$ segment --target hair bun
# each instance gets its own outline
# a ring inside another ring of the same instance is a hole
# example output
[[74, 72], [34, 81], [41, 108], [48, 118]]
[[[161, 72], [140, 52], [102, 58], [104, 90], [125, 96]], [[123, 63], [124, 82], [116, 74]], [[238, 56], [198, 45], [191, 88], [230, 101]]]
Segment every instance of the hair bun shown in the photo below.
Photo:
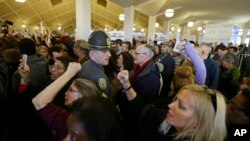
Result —
[[176, 75], [179, 77], [184, 78], [188, 78], [194, 75], [193, 72], [192, 68], [189, 66], [181, 66], [177, 68], [176, 67], [175, 74]]

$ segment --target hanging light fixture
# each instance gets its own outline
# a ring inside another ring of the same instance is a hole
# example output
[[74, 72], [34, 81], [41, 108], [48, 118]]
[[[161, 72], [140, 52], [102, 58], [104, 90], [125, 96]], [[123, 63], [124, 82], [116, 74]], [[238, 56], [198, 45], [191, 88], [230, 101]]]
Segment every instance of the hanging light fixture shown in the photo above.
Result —
[[174, 10], [172, 9], [167, 9], [165, 12], [165, 16], [168, 17], [172, 17], [174, 14]]
[[159, 23], [155, 23], [155, 27], [158, 28], [159, 27]]
[[25, 0], [16, 0], [16, 2], [18, 2], [23, 3], [27, 1]]
[[203, 30], [202, 29], [202, 27], [200, 26], [196, 29], [199, 31]]
[[189, 27], [193, 27], [193, 24], [195, 24], [191, 21], [187, 23], [188, 28]]
[[125, 17], [125, 15], [124, 14], [120, 14], [119, 16], [119, 20], [122, 21], [124, 21]]

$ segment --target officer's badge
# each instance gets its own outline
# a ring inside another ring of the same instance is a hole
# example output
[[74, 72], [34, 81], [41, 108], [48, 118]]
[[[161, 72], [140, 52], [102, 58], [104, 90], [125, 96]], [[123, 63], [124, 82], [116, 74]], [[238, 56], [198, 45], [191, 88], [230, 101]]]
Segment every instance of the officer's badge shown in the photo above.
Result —
[[98, 80], [98, 84], [101, 89], [104, 90], [106, 89], [107, 85], [106, 79], [104, 78], [99, 78]]

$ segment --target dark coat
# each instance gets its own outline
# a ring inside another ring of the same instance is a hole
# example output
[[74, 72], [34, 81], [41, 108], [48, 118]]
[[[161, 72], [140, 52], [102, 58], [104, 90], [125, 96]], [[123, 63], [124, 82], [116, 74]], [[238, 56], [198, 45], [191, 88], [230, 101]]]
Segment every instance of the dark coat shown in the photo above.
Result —
[[106, 94], [109, 99], [112, 99], [111, 90], [111, 85], [108, 78], [104, 72], [104, 68], [100, 65], [99, 65], [95, 62], [93, 60], [89, 59], [89, 60], [85, 62], [82, 64], [82, 68], [78, 74], [78, 78], [82, 78], [87, 79], [93, 81], [96, 85], [102, 92]]
[[163, 80], [163, 85], [161, 89], [161, 97], [166, 98], [171, 89], [170, 88], [171, 83], [174, 76], [175, 65], [175, 61], [173, 57], [169, 54], [164, 54], [160, 59], [160, 63], [162, 63], [164, 67], [163, 71], [161, 73]]
[[207, 71], [207, 75], [205, 84], [210, 88], [215, 89], [217, 89], [219, 81], [220, 70], [219, 66], [216, 61], [212, 60], [214, 59], [207, 58], [209, 59], [205, 59], [204, 61]]
[[160, 124], [164, 121], [165, 116], [168, 109], [165, 107], [164, 109], [160, 109], [155, 107], [154, 104], [150, 104], [146, 105], [144, 101], [137, 96], [136, 98], [131, 101], [127, 103], [128, 114], [124, 118], [126, 119], [125, 126], [125, 135], [126, 141], [170, 141], [172, 137], [168, 135], [171, 135], [171, 133], [175, 132], [175, 129], [171, 128], [167, 135], [162, 135], [159, 131]]
[[244, 78], [245, 77], [250, 76], [250, 56], [247, 56], [247, 57], [243, 59], [241, 67], [242, 73]]
[[6, 64], [2, 58], [1, 57], [0, 55], [0, 114], [1, 112], [0, 121], [0, 140], [4, 140], [4, 137], [6, 133], [5, 127], [8, 126], [5, 124], [6, 116], [6, 99], [7, 95], [8, 79], [8, 68]]
[[159, 95], [160, 85], [160, 73], [156, 64], [152, 61], [151, 61], [149, 65], [136, 77], [132, 84], [132, 86], [139, 96], [147, 103], [152, 103]]
[[[46, 79], [47, 75], [47, 63], [45, 57], [41, 55], [31, 55], [27, 57], [27, 63], [30, 68], [31, 72], [32, 72], [30, 78], [30, 82], [34, 84], [36, 86], [44, 80]], [[14, 93], [18, 88], [20, 84], [21, 77], [18, 72], [18, 70], [13, 74], [12, 79], [12, 87]]]
[[36, 94], [36, 88], [47, 76], [47, 64], [45, 59], [43, 56], [35, 55], [30, 55], [27, 59], [27, 63], [30, 68], [31, 72], [30, 82], [31, 86], [28, 85], [27, 89], [21, 94], [17, 94], [17, 90], [20, 84], [20, 80], [21, 78], [17, 70], [12, 78], [13, 90], [13, 95], [8, 95], [7, 108], [7, 112], [8, 120], [7, 118], [8, 130], [8, 141], [20, 140], [33, 141], [33, 140], [42, 141], [46, 140], [48, 141], [52, 140], [52, 132], [36, 114], [36, 111], [32, 103], [32, 99]]

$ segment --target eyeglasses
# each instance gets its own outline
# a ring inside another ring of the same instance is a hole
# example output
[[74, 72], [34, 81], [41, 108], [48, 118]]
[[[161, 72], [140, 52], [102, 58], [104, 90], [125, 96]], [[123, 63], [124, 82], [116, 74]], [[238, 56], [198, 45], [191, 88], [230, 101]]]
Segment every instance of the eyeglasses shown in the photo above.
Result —
[[207, 87], [203, 87], [205, 92], [211, 97], [211, 101], [214, 109], [215, 110], [215, 114], [217, 110], [217, 104], [216, 91]]
[[148, 54], [146, 53], [141, 53], [135, 52], [136, 57], [137, 56], [141, 54]]

